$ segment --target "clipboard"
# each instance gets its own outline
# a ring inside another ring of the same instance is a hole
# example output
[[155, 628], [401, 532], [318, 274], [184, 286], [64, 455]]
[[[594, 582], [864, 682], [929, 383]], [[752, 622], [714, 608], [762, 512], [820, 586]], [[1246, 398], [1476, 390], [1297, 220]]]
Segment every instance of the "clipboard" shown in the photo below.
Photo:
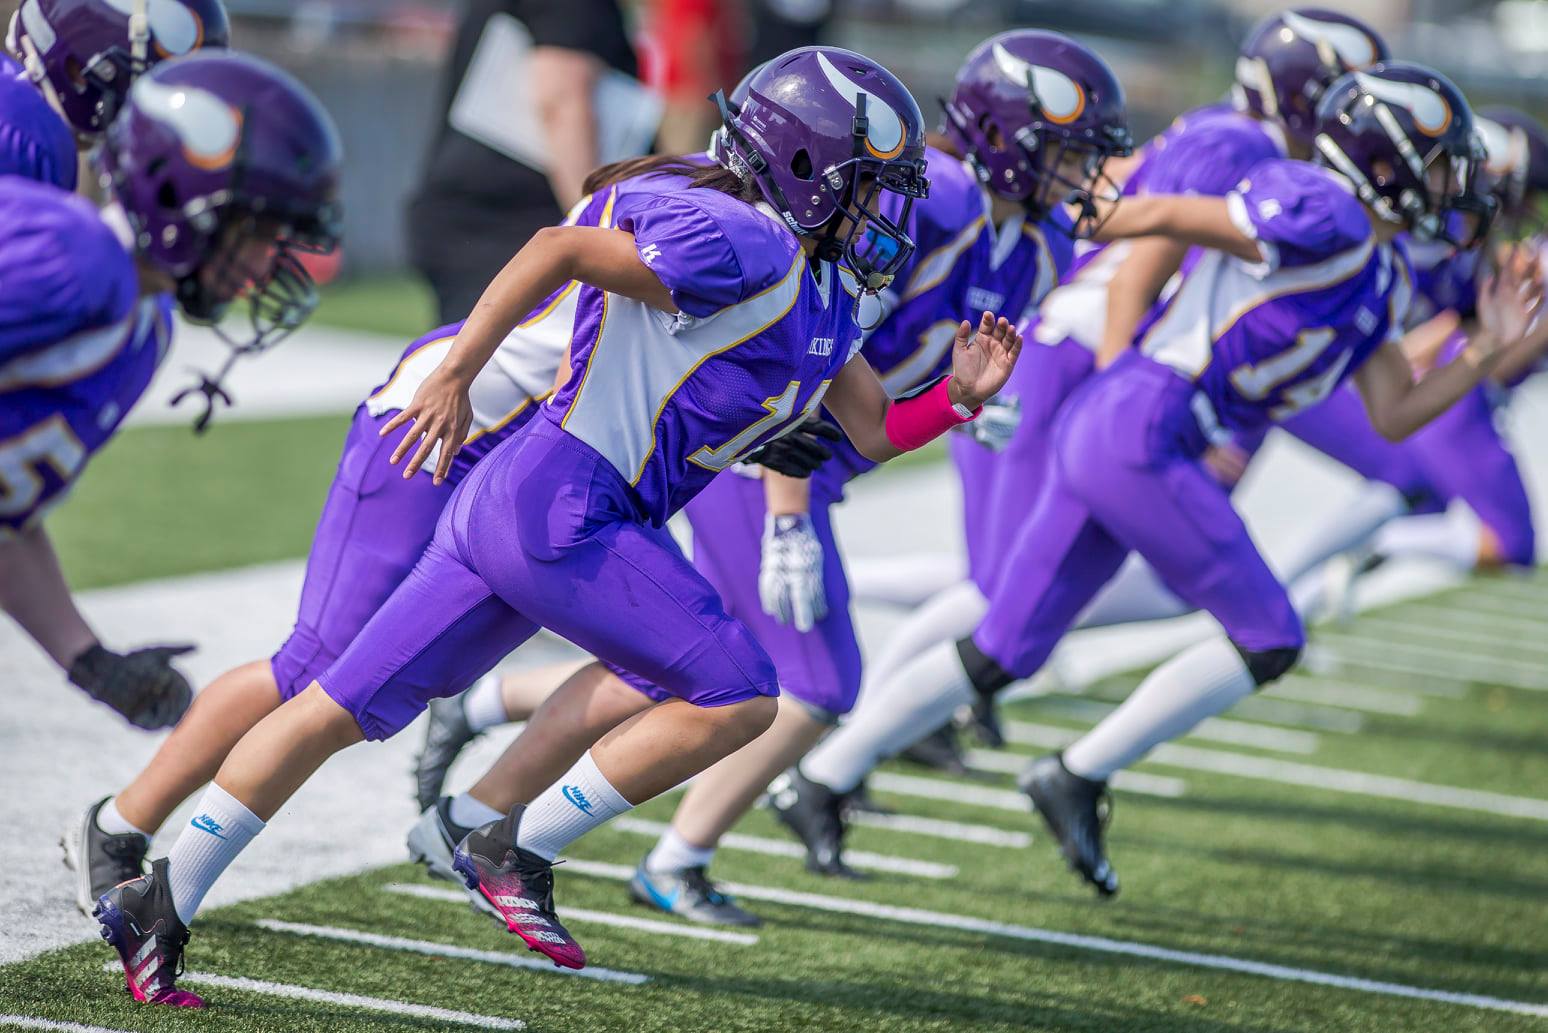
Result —
[[[451, 105], [447, 120], [453, 129], [542, 173], [548, 168], [547, 141], [530, 99], [528, 80], [533, 37], [522, 23], [505, 12], [497, 12], [488, 20]], [[662, 112], [662, 98], [643, 83], [617, 70], [607, 70], [596, 84], [594, 100], [598, 129], [598, 163], [605, 164], [646, 153], [654, 139]]]

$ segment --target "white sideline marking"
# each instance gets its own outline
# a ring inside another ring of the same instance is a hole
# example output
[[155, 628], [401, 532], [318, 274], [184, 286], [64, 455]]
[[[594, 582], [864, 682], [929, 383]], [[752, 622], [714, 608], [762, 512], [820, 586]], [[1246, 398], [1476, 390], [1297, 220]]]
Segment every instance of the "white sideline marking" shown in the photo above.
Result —
[[[1315, 733], [1265, 727], [1246, 722], [1221, 718], [1208, 718], [1188, 733], [1191, 737], [1223, 743], [1305, 755], [1315, 753], [1321, 744]], [[1112, 705], [1087, 700], [1071, 702], [1087, 704], [1067, 707], [1062, 704], [1057, 708], [1085, 720], [1099, 721], [1114, 709]], [[1005, 721], [1003, 727], [1008, 740], [1013, 741], [1013, 729], [1021, 722]]]
[[1531, 587], [1532, 581], [1528, 579], [1524, 581], [1501, 578], [1486, 580], [1474, 581], [1469, 589], [1482, 595], [1530, 603], [1537, 603], [1548, 609], [1548, 593]]
[[[482, 950], [441, 943], [378, 934], [338, 927], [322, 926], [260, 918], [255, 924], [270, 931], [366, 945], [391, 950], [476, 961], [555, 974], [566, 974], [600, 981], [638, 985], [648, 981], [649, 977], [644, 974], [592, 967], [578, 970], [558, 967], [546, 959], [529, 958], [506, 952]], [[467, 901], [465, 896], [457, 894], [460, 903]]]
[[1548, 610], [1541, 609], [1513, 600], [1505, 599], [1495, 595], [1473, 591], [1464, 591], [1449, 595], [1442, 601], [1444, 605], [1468, 609], [1480, 613], [1518, 619], [1527, 618], [1535, 618], [1548, 619]]
[[[1030, 804], [1025, 796], [1016, 791], [996, 789], [953, 781], [886, 772], [874, 772], [867, 778], [870, 787], [885, 792], [986, 807], [1025, 815], [1030, 813]], [[1182, 796], [1186, 790], [1186, 783], [1182, 779], [1121, 771], [1111, 784], [1135, 793], [1173, 798]]]
[[[215, 987], [291, 999], [323, 1003], [491, 1029], [520, 1030], [527, 1028], [523, 1020], [484, 1015], [381, 998], [323, 990], [297, 985], [248, 978], [189, 971], [178, 977], [181, 983]], [[121, 962], [112, 961], [103, 965], [104, 971], [122, 972]]]
[[[1067, 933], [965, 916], [761, 886], [727, 884], [727, 889], [744, 898], [937, 928], [946, 927], [965, 931], [1097, 952], [1130, 956], [1265, 977], [1282, 981], [1307, 983], [1382, 995], [1410, 998], [1534, 1016], [1548, 1016], [1548, 1004], [1516, 1001], [1484, 995], [1444, 991], [1285, 966], [1222, 955], [1178, 950], [1143, 943]], [[578, 874], [608, 879], [627, 879], [632, 873], [628, 867], [604, 863], [571, 860], [567, 865]]]
[[1425, 603], [1405, 603], [1401, 609], [1392, 612], [1389, 616], [1393, 619], [1409, 616], [1430, 617], [1442, 622], [1445, 626], [1462, 625], [1485, 628], [1503, 632], [1512, 631], [1521, 635], [1536, 635], [1541, 633], [1544, 622], [1525, 618], [1481, 613], [1467, 609], [1450, 607], [1441, 602]]
[[[1358, 685], [1319, 678], [1313, 682], [1293, 675], [1261, 690], [1268, 697], [1396, 716], [1417, 716], [1424, 706], [1422, 697], [1401, 691]], [[1241, 703], [1253, 702], [1252, 696]]]
[[[1432, 640], [1439, 639], [1453, 641], [1464, 645], [1496, 650], [1516, 656], [1506, 658], [1529, 662], [1525, 658], [1534, 654], [1541, 658], [1541, 662], [1548, 663], [1548, 643], [1541, 643], [1530, 637], [1507, 637], [1480, 633], [1437, 624], [1406, 621], [1399, 617], [1363, 617], [1358, 630], [1409, 636]], [[1454, 653], [1459, 658], [1474, 659], [1477, 655], [1470, 653]], [[1401, 644], [1395, 641], [1391, 645], [1408, 648], [1406, 640]], [[1483, 657], [1486, 662], [1492, 661], [1494, 657]], [[1543, 630], [1540, 623], [1537, 627], [1538, 634]]]
[[1366, 720], [1358, 713], [1316, 705], [1305, 705], [1288, 697], [1280, 699], [1265, 698], [1263, 693], [1238, 701], [1233, 709], [1243, 716], [1271, 723], [1303, 726], [1325, 732], [1352, 734], [1362, 731]]
[[[612, 913], [565, 907], [561, 916], [564, 920], [626, 928], [696, 939], [740, 945], [755, 945], [758, 941], [757, 935], [705, 928]], [[467, 905], [468, 897], [460, 891], [416, 884], [390, 884], [384, 888], [389, 892], [426, 899]], [[588, 968], [580, 970], [553, 970], [583, 975], [596, 970]]]
[[[956, 866], [903, 857], [846, 849], [844, 853], [845, 862], [856, 867], [923, 878], [941, 880], [954, 878], [960, 872]], [[721, 837], [721, 847], [772, 856], [803, 859], [807, 851], [799, 843], [728, 832]], [[612, 828], [622, 831], [651, 836], [659, 836], [670, 828], [667, 823], [622, 816], [612, 822]]]
[[[1394, 670], [1410, 670], [1416, 673], [1466, 682], [1492, 683], [1533, 690], [1548, 690], [1548, 677], [1544, 676], [1545, 664], [1517, 661], [1461, 651], [1453, 648], [1406, 643], [1397, 644], [1387, 640], [1324, 632], [1318, 634], [1319, 643], [1330, 647], [1340, 663], [1361, 666], [1373, 666]], [[1410, 665], [1404, 660], [1378, 655], [1400, 650], [1404, 657], [1413, 657], [1423, 662]], [[1436, 661], [1444, 666], [1435, 667]]]
[[127, 1031], [117, 1030], [105, 1027], [20, 1015], [0, 1014], [0, 1026], [19, 1026], [23, 1028], [62, 1031], [66, 1033], [127, 1033]]
[[1387, 672], [1403, 676], [1406, 686], [1415, 693], [1455, 699], [1464, 699], [1468, 692], [1467, 682], [1471, 679], [1457, 677], [1449, 672], [1436, 670], [1433, 666], [1365, 655], [1356, 655], [1320, 648], [1317, 641], [1313, 641], [1308, 648], [1304, 665], [1307, 671], [1319, 676], [1331, 672], [1349, 675], [1352, 668]]
[[872, 827], [918, 835], [930, 836], [954, 841], [1009, 848], [1024, 848], [1031, 845], [1033, 838], [1029, 833], [988, 826], [948, 821], [903, 814], [881, 814], [865, 811], [849, 812], [846, 819], [850, 825]]
[[[1376, 797], [1401, 800], [1506, 816], [1548, 821], [1548, 800], [1495, 793], [1228, 752], [1167, 743], [1157, 746], [1144, 760], [1161, 765]], [[1081, 733], [1051, 726], [1028, 726], [1037, 730], [1038, 746], [1058, 750]], [[969, 751], [969, 763], [977, 767], [979, 762], [1008, 768], [1028, 760], [1024, 755], [991, 751]]]

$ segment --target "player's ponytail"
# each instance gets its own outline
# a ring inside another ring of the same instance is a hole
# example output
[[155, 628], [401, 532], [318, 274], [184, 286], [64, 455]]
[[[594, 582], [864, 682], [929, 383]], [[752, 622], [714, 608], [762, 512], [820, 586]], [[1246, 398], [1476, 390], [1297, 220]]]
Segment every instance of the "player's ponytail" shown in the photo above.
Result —
[[749, 203], [755, 203], [762, 198], [755, 184], [744, 182], [731, 171], [718, 164], [700, 164], [681, 156], [663, 155], [649, 155], [612, 163], [599, 167], [589, 174], [583, 184], [583, 193], [592, 194], [621, 181], [649, 174], [657, 174], [681, 176], [689, 180], [689, 188], [715, 189]]

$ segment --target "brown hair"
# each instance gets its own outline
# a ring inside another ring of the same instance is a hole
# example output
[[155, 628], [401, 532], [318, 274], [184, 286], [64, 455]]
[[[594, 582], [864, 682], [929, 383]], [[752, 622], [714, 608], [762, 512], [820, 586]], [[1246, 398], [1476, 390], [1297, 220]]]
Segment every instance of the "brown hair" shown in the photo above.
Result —
[[692, 162], [681, 156], [665, 155], [647, 155], [601, 166], [589, 174], [582, 187], [584, 193], [592, 194], [623, 180], [654, 173], [683, 176], [689, 180], [689, 189], [699, 188], [712, 189], [728, 194], [748, 203], [755, 203], [763, 198], [755, 182], [745, 182], [732, 171], [716, 163], [705, 165]]
[[925, 139], [927, 146], [932, 147], [960, 160], [966, 157], [959, 149], [955, 141], [940, 132], [928, 132]]

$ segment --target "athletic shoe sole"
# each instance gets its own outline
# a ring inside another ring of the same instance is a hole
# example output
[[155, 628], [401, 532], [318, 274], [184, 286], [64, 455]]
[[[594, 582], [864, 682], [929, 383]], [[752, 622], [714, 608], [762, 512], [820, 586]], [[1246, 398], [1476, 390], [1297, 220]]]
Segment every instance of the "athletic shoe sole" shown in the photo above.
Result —
[[485, 905], [495, 912], [495, 917], [505, 925], [507, 931], [519, 937], [529, 949], [546, 957], [557, 967], [576, 969], [584, 969], [584, 961], [578, 963], [566, 956], [555, 956], [552, 945], [531, 937], [525, 929], [505, 918], [494, 904], [492, 899], [484, 888], [475, 866], [468, 855], [460, 853], [454, 856], [453, 866], [468, 891], [485, 899]]
[[92, 891], [90, 880], [90, 866], [82, 855], [80, 848], [88, 833], [87, 822], [91, 821], [94, 808], [88, 808], [76, 823], [64, 831], [59, 840], [64, 856], [64, 865], [76, 873], [76, 907], [85, 917], [94, 917], [98, 902]]

